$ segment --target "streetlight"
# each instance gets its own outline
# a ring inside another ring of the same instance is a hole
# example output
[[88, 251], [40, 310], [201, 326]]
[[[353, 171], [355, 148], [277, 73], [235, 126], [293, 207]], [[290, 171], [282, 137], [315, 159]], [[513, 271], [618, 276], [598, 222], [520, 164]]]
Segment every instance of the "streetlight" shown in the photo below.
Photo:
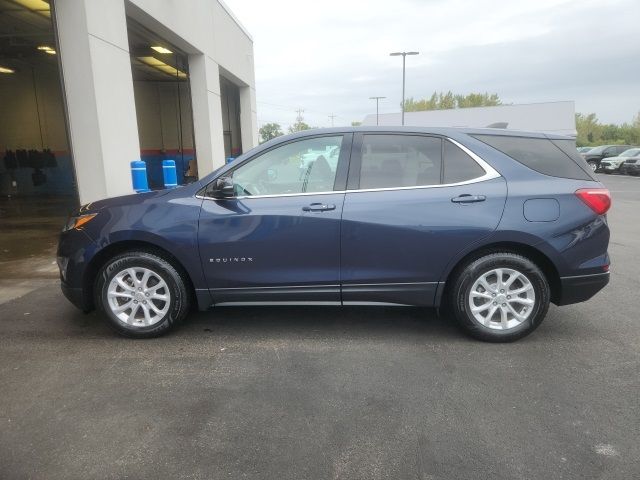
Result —
[[379, 107], [378, 109], [380, 99], [384, 99], [387, 97], [381, 96], [372, 96], [374, 97], [369, 97], [369, 99], [375, 99], [376, 101], [376, 125], [379, 125]]
[[410, 52], [396, 52], [390, 53], [390, 56], [403, 56], [403, 70], [402, 91], [402, 125], [404, 125], [405, 101], [405, 60], [407, 55], [418, 55], [420, 52]]

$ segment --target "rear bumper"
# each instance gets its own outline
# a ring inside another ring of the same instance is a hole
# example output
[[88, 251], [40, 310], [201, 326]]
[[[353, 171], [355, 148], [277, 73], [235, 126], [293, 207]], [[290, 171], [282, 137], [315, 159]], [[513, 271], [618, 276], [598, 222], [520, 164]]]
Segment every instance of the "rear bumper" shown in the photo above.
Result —
[[586, 301], [591, 298], [609, 283], [610, 276], [609, 272], [595, 274], [578, 276], [566, 277], [561, 277], [561, 295], [557, 305], [567, 305]]

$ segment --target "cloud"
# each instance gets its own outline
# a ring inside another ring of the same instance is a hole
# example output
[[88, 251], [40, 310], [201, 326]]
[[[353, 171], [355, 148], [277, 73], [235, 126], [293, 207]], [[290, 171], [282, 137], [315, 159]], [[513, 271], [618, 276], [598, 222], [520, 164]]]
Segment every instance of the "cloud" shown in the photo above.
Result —
[[485, 91], [498, 93], [504, 101], [516, 103], [575, 99], [577, 111], [596, 112], [603, 122], [628, 122], [640, 109], [640, 90], [636, 87], [640, 73], [640, 43], [637, 38], [640, 3], [636, 0], [518, 0], [508, 1], [438, 0], [350, 1], [326, 0], [322, 2], [225, 0], [254, 37], [257, 94], [259, 123], [274, 121], [287, 125], [293, 122], [298, 108], [304, 109], [305, 121], [316, 126], [330, 126], [329, 114], [336, 114], [335, 124], [349, 124], [375, 110], [375, 103], [368, 98], [377, 94], [388, 97], [379, 104], [381, 112], [398, 111], [401, 98], [401, 59], [387, 54], [397, 50], [419, 50], [421, 55], [407, 58], [407, 96], [426, 97], [436, 90], [451, 90], [458, 93]]

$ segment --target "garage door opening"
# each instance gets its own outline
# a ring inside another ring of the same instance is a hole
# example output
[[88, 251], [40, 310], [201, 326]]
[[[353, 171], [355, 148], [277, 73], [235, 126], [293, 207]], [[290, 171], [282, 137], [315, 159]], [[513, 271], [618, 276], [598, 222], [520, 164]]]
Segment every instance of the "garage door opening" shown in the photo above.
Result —
[[57, 45], [50, 4], [44, 1], [0, 0], [0, 232], [0, 261], [28, 257], [55, 246], [55, 238], [70, 211], [77, 207], [78, 199], [74, 170], [69, 145]]
[[171, 44], [133, 20], [127, 18], [127, 24], [139, 137], [141, 150], [140, 157], [146, 163], [149, 185], [153, 189], [164, 188], [162, 169], [162, 161], [166, 159], [176, 160], [178, 184], [185, 184], [197, 180], [198, 176], [196, 154], [194, 146], [193, 124], [187, 55]]
[[242, 154], [242, 145], [240, 119], [240, 95], [238, 86], [231, 81], [220, 75], [221, 100], [225, 156], [227, 158], [234, 158]]

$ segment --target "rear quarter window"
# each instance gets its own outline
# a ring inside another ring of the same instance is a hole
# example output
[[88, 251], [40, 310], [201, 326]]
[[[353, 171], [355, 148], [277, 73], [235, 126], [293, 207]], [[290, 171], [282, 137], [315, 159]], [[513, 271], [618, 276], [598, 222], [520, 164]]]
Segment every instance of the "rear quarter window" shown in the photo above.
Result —
[[[564, 140], [551, 140], [543, 138], [491, 135], [484, 135], [480, 134], [473, 137], [487, 144], [512, 158], [522, 164], [540, 173], [550, 176], [583, 180], [595, 180], [592, 174], [582, 165], [583, 161], [575, 151], [575, 142], [566, 139], [567, 145]], [[569, 151], [569, 146], [573, 151]]]

